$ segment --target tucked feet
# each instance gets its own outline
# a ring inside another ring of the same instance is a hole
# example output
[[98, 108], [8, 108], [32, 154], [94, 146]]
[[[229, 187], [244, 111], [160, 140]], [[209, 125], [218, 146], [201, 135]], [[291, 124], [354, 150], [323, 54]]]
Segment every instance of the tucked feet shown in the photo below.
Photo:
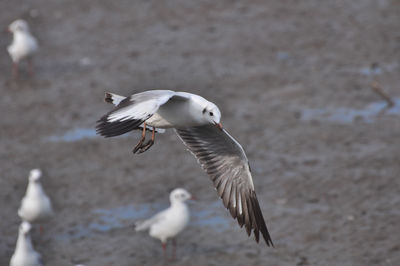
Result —
[[139, 149], [143, 148], [144, 145], [143, 144], [145, 140], [146, 130], [146, 121], [145, 123], [144, 121], [143, 126], [142, 136], [140, 140], [137, 144], [132, 151], [134, 154], [138, 152]]
[[146, 143], [142, 145], [138, 152], [138, 154], [140, 154], [146, 151], [152, 146], [153, 146], [154, 142], [154, 140], [150, 139], [152, 140], [147, 141]]
[[152, 146], [153, 146], [155, 138], [155, 129], [153, 126], [152, 132], [152, 136], [150, 140], [145, 143], [144, 142], [145, 140], [146, 124], [145, 122], [143, 125], [144, 126], [143, 128], [142, 137], [138, 144], [137, 144], [133, 150], [133, 153], [136, 154], [136, 153], [138, 154], [142, 153], [146, 151]]

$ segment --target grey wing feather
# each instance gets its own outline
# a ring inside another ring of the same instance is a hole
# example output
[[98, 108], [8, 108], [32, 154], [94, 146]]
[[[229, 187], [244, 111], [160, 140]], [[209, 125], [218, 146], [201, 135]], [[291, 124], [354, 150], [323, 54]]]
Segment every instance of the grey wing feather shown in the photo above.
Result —
[[158, 222], [163, 219], [164, 219], [165, 214], [165, 211], [163, 211], [159, 213], [148, 219], [141, 221], [137, 221], [135, 224], [135, 231], [140, 231], [145, 230], [149, 228], [154, 224]]
[[240, 226], [244, 225], [249, 236], [253, 230], [256, 241], [259, 242], [259, 232], [261, 232], [265, 241], [268, 246], [273, 244], [262, 214], [256, 195], [247, 158], [241, 145], [224, 130], [219, 129], [213, 125], [209, 125], [180, 129], [176, 129], [177, 134], [198, 160], [200, 164], [210, 177], [213, 182], [215, 187], [225, 206], [230, 212], [233, 218], [236, 218]]

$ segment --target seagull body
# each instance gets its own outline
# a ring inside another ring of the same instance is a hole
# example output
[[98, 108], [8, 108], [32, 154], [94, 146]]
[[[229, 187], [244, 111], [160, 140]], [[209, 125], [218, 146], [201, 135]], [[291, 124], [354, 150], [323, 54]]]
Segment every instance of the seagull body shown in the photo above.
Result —
[[[241, 228], [244, 224], [249, 236], [252, 230], [258, 243], [260, 231], [268, 247], [273, 244], [265, 223], [255, 192], [248, 160], [244, 151], [240, 144], [223, 129], [220, 122], [221, 112], [215, 104], [198, 95], [185, 92], [176, 92], [168, 90], [153, 90], [136, 94], [126, 97], [110, 93], [106, 93], [105, 101], [114, 104], [115, 108], [98, 120], [97, 133], [105, 137], [117, 136], [136, 129], [142, 129], [142, 138], [132, 152], [144, 152], [153, 145], [156, 128], [174, 128], [179, 137], [196, 158], [202, 167], [210, 177], [219, 195], [222, 199], [225, 207], [229, 210], [233, 218], [236, 218]], [[146, 128], [152, 127], [152, 139], [144, 144]]]
[[18, 211], [18, 215], [24, 220], [32, 223], [36, 222], [40, 222], [45, 220], [50, 217], [53, 213], [51, 202], [48, 196], [46, 195], [40, 182], [40, 178], [42, 174], [39, 169], [33, 169], [30, 173], [28, 187], [25, 195], [21, 202], [21, 205]]
[[31, 225], [25, 221], [21, 223], [19, 228], [19, 232], [15, 251], [11, 258], [9, 266], [40, 266], [42, 265], [41, 261], [41, 257], [39, 253], [34, 250], [31, 239], [30, 233]]
[[[146, 125], [157, 128], [183, 128], [193, 126], [206, 125], [212, 123], [218, 123], [221, 115], [217, 106], [200, 96], [185, 92], [176, 92], [168, 90], [153, 90], [136, 94], [126, 97], [110, 93], [106, 93], [106, 101], [112, 103], [118, 107], [98, 121], [100, 123], [97, 128], [99, 133], [106, 137], [110, 137], [123, 134], [134, 129], [146, 122]], [[199, 113], [204, 114], [199, 117]]]
[[160, 240], [162, 244], [165, 253], [166, 244], [168, 239], [176, 237], [187, 225], [189, 221], [190, 213], [185, 201], [191, 198], [191, 195], [186, 190], [179, 188], [173, 190], [170, 194], [170, 202], [171, 204], [169, 208], [155, 215], [149, 219], [139, 222], [135, 223], [135, 230], [140, 231], [149, 229], [149, 235]]
[[18, 63], [22, 60], [29, 57], [35, 53], [38, 49], [38, 44], [36, 38], [30, 33], [28, 23], [22, 19], [18, 19], [13, 22], [9, 25], [8, 30], [13, 33], [13, 39], [12, 44], [8, 46], [7, 50], [10, 55], [13, 62], [13, 74], [17, 76], [18, 67]]
[[173, 238], [178, 234], [187, 226], [189, 219], [189, 211], [187, 205], [182, 202], [172, 204], [170, 208], [161, 213], [159, 217], [160, 221], [153, 223], [150, 227], [149, 235], [153, 237], [159, 239], [161, 242], [166, 243], [168, 238]]

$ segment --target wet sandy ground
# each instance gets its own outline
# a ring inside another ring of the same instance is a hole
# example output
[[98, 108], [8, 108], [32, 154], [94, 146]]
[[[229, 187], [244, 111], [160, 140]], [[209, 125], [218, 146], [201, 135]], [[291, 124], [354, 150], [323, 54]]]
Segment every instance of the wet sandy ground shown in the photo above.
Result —
[[[95, 1], [37, 1], [0, 1], [0, 25], [7, 26], [14, 18], [22, 17], [28, 20], [41, 45], [40, 55], [35, 58], [36, 74], [30, 79], [24, 65], [19, 82], [10, 80], [10, 61], [5, 49], [11, 38], [7, 33], [1, 33], [0, 44], [0, 105], [1, 119], [0, 142], [0, 195], [2, 203], [0, 225], [0, 265], [7, 265], [14, 249], [19, 221], [16, 211], [25, 191], [29, 169], [39, 167], [44, 171], [43, 183], [55, 206], [57, 216], [45, 225], [45, 233], [32, 232], [36, 248], [42, 255], [46, 265], [164, 265], [160, 243], [144, 233], [135, 233], [131, 226], [135, 220], [146, 217], [167, 206], [168, 190], [178, 186], [186, 188], [199, 199], [190, 205], [193, 212], [191, 224], [178, 238], [178, 259], [170, 265], [400, 265], [400, 180], [400, 159], [399, 18], [400, 4], [394, 0], [333, 1], [323, 4], [319, 1], [251, 1], [245, 4], [237, 1]], [[219, 200], [207, 176], [172, 132], [160, 135], [155, 146], [145, 154], [133, 156], [130, 149], [138, 139], [137, 133], [109, 140], [94, 136], [95, 121], [111, 108], [101, 100], [105, 90], [127, 95], [148, 89], [175, 89], [201, 94], [218, 105], [222, 111], [224, 127], [242, 143], [251, 162], [258, 197], [276, 248], [267, 248], [264, 243], [257, 244], [231, 219]], [[397, 104], [391, 109], [385, 109], [385, 104], [369, 85], [373, 80], [377, 80]]]

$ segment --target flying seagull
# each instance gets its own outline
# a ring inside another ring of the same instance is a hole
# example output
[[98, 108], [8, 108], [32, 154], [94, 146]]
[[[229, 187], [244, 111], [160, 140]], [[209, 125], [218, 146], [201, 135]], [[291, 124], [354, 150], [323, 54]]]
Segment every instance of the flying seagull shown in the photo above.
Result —
[[20, 61], [27, 57], [31, 75], [33, 73], [33, 69], [32, 64], [31, 57], [38, 49], [38, 45], [37, 41], [34, 36], [30, 33], [28, 24], [25, 20], [19, 19], [11, 23], [8, 28], [9, 32], [13, 33], [13, 39], [12, 44], [8, 46], [7, 50], [10, 55], [13, 62], [13, 67], [12, 69], [13, 77], [16, 78], [18, 77], [18, 66]]
[[[210, 177], [219, 195], [222, 199], [224, 205], [230, 212], [233, 218], [236, 218], [240, 226], [245, 225], [248, 236], [252, 230], [256, 241], [259, 242], [259, 235], [260, 231], [268, 247], [273, 245], [270, 235], [268, 231], [256, 196], [250, 168], [245, 152], [241, 146], [220, 124], [221, 115], [220, 111], [216, 105], [200, 96], [185, 92], [178, 92], [167, 90], [151, 90], [126, 97], [107, 92], [104, 100], [117, 106], [97, 121], [97, 133], [105, 137], [114, 137], [136, 129], [142, 129], [142, 137], [133, 150], [134, 153], [147, 151], [154, 143], [155, 133], [158, 129], [174, 128], [179, 137], [197, 159], [200, 164]], [[145, 143], [145, 136], [147, 128], [152, 130], [152, 139]]]
[[185, 202], [186, 201], [192, 198], [191, 194], [184, 189], [180, 188], [175, 188], [170, 194], [170, 207], [167, 209], [158, 213], [149, 219], [135, 223], [135, 230], [138, 231], [149, 229], [149, 235], [160, 240], [161, 241], [164, 253], [164, 258], [166, 255], [166, 246], [168, 238], [172, 238], [172, 242], [174, 246], [174, 253], [173, 257], [175, 257], [175, 247], [176, 243], [174, 238], [186, 227], [189, 221], [189, 210]]

